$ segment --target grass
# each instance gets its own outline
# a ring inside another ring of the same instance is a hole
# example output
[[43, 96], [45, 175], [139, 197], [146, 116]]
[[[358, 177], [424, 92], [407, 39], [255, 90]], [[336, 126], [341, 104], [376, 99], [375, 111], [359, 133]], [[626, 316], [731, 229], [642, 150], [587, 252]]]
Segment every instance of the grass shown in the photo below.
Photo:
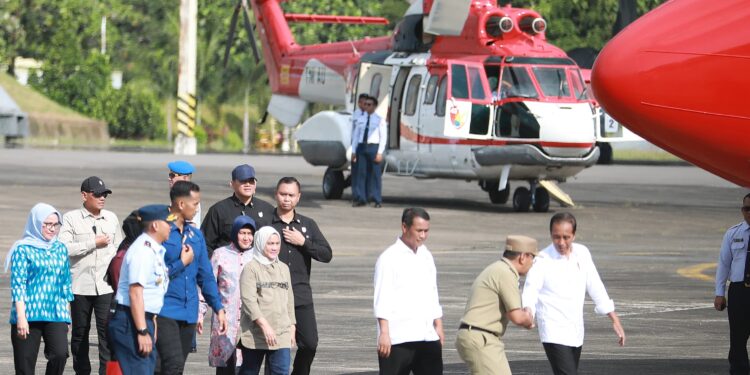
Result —
[[9, 94], [22, 110], [28, 113], [33, 113], [54, 114], [62, 117], [85, 118], [87, 117], [71, 109], [57, 103], [30, 87], [22, 85], [16, 81], [14, 77], [5, 73], [0, 73], [0, 84], [5, 90]]

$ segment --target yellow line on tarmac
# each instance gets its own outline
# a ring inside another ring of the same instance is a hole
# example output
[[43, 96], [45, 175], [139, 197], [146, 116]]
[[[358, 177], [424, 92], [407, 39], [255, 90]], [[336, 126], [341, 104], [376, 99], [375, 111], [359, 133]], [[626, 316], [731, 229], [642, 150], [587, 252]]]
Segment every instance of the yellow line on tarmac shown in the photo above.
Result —
[[678, 269], [677, 273], [681, 276], [692, 279], [703, 281], [707, 281], [711, 282], [715, 280], [715, 277], [704, 274], [704, 271], [711, 269], [716, 267], [716, 263], [703, 263], [695, 265]]

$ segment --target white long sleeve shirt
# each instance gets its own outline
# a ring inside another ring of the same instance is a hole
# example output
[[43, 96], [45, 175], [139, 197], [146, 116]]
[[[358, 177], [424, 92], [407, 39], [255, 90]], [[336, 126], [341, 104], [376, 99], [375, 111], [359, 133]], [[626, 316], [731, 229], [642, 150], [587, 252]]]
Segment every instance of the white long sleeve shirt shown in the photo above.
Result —
[[[389, 332], [392, 345], [408, 342], [437, 341], [439, 337], [433, 325], [434, 320], [442, 317], [442, 309], [439, 302], [436, 275], [436, 269], [432, 255], [423, 244], [414, 252], [398, 238], [396, 242], [383, 252], [378, 259], [375, 267], [374, 286], [374, 313], [376, 318], [388, 320]], [[380, 331], [378, 326], [378, 337]]]
[[729, 228], [725, 234], [722, 243], [716, 271], [716, 281], [715, 296], [725, 296], [727, 279], [731, 282], [740, 282], [744, 281], [744, 275], [748, 244], [750, 240], [750, 225], [745, 221]]
[[536, 319], [541, 341], [545, 343], [551, 343], [574, 347], [582, 346], [584, 338], [583, 305], [587, 292], [595, 304], [595, 313], [605, 315], [615, 310], [614, 303], [609, 297], [593, 262], [590, 252], [586, 246], [574, 242], [569, 257], [564, 257], [551, 244], [541, 252], [527, 275], [522, 295], [522, 303], [524, 307], [529, 307]]
[[[356, 152], [357, 147], [363, 140], [365, 128], [369, 129], [368, 130], [367, 144], [378, 144], [378, 152], [376, 153], [382, 154], [385, 150], [387, 144], [388, 132], [386, 122], [376, 113], [369, 114], [365, 112], [358, 114], [353, 114], [353, 123], [354, 127], [352, 133], [351, 145], [353, 152]], [[369, 117], [369, 127], [368, 124], [368, 115]]]

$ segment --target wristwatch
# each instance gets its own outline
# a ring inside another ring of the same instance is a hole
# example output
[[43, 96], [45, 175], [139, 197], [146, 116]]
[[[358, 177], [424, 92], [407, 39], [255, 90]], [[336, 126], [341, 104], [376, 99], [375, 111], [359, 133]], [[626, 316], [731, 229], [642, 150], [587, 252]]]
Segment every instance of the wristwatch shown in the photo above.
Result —
[[136, 332], [140, 335], [144, 336], [149, 335], [149, 333], [148, 328], [145, 328], [141, 330], [136, 329]]

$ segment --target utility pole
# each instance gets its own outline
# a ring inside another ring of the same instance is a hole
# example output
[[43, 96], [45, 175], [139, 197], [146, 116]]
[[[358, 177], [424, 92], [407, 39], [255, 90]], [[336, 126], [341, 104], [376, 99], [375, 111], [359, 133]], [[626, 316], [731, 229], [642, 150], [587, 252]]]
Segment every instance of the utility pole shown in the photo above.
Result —
[[197, 43], [197, 14], [198, 0], [180, 0], [180, 30], [178, 80], [177, 99], [177, 127], [178, 133], [174, 142], [174, 153], [178, 155], [197, 155], [197, 142], [195, 137], [196, 111]]

